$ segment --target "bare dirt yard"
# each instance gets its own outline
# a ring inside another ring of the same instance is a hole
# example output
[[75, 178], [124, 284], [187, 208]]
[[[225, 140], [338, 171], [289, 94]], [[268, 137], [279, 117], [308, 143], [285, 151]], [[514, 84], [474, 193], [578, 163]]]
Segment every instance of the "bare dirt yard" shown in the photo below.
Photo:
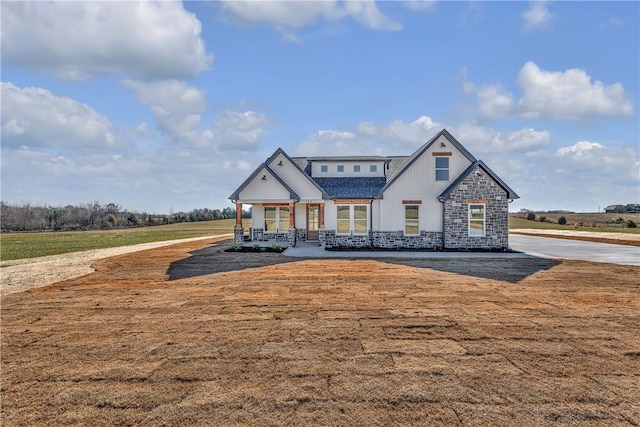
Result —
[[211, 239], [122, 255], [94, 262], [95, 273], [40, 288], [3, 296], [1, 301], [2, 425], [9, 425], [500, 425], [640, 425], [640, 267], [528, 258], [459, 260], [349, 259], [301, 260], [277, 254], [223, 253], [228, 243], [213, 244]]

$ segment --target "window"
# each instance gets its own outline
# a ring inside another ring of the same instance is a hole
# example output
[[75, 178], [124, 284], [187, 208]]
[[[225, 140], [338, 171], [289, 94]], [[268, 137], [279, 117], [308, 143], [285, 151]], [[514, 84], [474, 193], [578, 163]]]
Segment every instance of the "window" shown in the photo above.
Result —
[[435, 157], [436, 163], [435, 165], [436, 169], [436, 181], [449, 181], [449, 157]]
[[485, 204], [469, 204], [469, 237], [483, 237], [485, 234]]
[[360, 165], [354, 165], [353, 167], [353, 171], [356, 172], [360, 172], [361, 170], [361, 169]]
[[377, 172], [377, 165], [370, 165], [370, 172]]
[[367, 234], [368, 230], [368, 207], [365, 205], [337, 205], [337, 234]]
[[289, 207], [265, 207], [265, 232], [275, 232], [287, 230], [289, 229]]
[[326, 165], [321, 165], [321, 172], [325, 173], [328, 172], [328, 166]]
[[405, 235], [419, 235], [419, 205], [405, 205]]
[[350, 230], [350, 206], [337, 206], [337, 234], [349, 234]]
[[344, 165], [338, 165], [337, 168], [337, 172], [344, 172]]

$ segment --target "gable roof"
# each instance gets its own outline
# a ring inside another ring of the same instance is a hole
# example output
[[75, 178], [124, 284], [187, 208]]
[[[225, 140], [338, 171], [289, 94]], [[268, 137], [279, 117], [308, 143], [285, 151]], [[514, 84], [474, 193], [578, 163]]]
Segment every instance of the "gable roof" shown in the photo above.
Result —
[[325, 192], [323, 188], [316, 183], [301, 167], [298, 163], [291, 158], [282, 148], [278, 148], [265, 162], [267, 164], [271, 163], [278, 155], [282, 154], [303, 176], [319, 190], [324, 198], [329, 198], [329, 195]]
[[440, 136], [445, 136], [453, 146], [457, 148], [471, 163], [476, 161], [475, 157], [462, 146], [446, 129], [443, 129], [437, 133], [428, 141], [411, 155], [404, 163], [400, 169], [390, 178], [385, 186], [381, 189], [377, 195], [377, 198], [382, 198], [384, 192], [407, 170], [438, 140]]
[[268, 172], [272, 176], [290, 193], [290, 199], [299, 199], [299, 196], [295, 192], [295, 191], [288, 186], [266, 163], [262, 163], [241, 185], [236, 191], [229, 196], [229, 199], [233, 201], [237, 201], [241, 192], [252, 182], [255, 177], [264, 171]]
[[451, 183], [438, 197], [439, 200], [448, 200], [452, 192], [477, 166], [481, 168], [499, 185], [507, 192], [508, 199], [517, 199], [520, 197], [508, 186], [485, 164], [480, 160], [476, 160]]
[[385, 183], [385, 177], [334, 177], [330, 178], [313, 178], [329, 195], [331, 199], [370, 199], [375, 198], [378, 193]]

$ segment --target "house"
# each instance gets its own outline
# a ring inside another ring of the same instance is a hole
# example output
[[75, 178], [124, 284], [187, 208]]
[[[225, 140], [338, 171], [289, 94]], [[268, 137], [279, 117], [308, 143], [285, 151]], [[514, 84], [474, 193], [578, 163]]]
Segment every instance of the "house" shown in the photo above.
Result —
[[[397, 249], [506, 249], [508, 245], [508, 202], [520, 197], [510, 188], [484, 163], [474, 157], [447, 130], [442, 130], [410, 156], [389, 156], [290, 157], [280, 148], [253, 172], [229, 198], [237, 205], [236, 211], [241, 213], [243, 204], [252, 204], [252, 226], [248, 232], [251, 243], [289, 245], [304, 241], [318, 242], [327, 249], [367, 247]], [[237, 244], [243, 244], [242, 218], [239, 214], [236, 221], [235, 238]]]
[[640, 204], [627, 204], [626, 207], [626, 211], [632, 213], [636, 212], [640, 212]]
[[605, 207], [605, 212], [608, 213], [623, 213], [627, 212], [627, 207], [623, 205], [618, 204], [616, 205], [610, 205]]

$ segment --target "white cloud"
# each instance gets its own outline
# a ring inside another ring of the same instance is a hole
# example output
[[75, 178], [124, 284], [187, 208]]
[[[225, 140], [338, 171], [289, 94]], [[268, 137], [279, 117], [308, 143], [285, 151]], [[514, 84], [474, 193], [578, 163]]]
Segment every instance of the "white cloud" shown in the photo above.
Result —
[[309, 156], [361, 155], [364, 154], [371, 155], [382, 154], [380, 149], [375, 147], [371, 142], [358, 136], [352, 132], [329, 130], [321, 130], [310, 136], [306, 141], [298, 145], [294, 150], [296, 155]]
[[501, 132], [496, 130], [473, 124], [465, 124], [452, 129], [452, 133], [459, 134], [459, 140], [464, 145], [473, 153], [484, 154], [524, 152], [526, 153], [538, 151], [548, 146], [550, 142], [550, 134], [546, 131], [538, 131], [532, 128], [525, 128], [512, 132]]
[[115, 143], [114, 130], [110, 121], [87, 105], [76, 101], [70, 98], [57, 96], [44, 89], [32, 87], [19, 88], [8, 82], [2, 82], [1, 87], [2, 101], [2, 145], [13, 147], [25, 146], [42, 147], [47, 147], [59, 149], [68, 148], [107, 148]]
[[[511, 94], [505, 91], [501, 85], [497, 84], [481, 86], [477, 91], [477, 96], [479, 101], [480, 113], [484, 118], [498, 118], [503, 117], [509, 114], [513, 107], [513, 99]], [[469, 90], [468, 86], [466, 90]]]
[[291, 1], [253, 0], [249, 1], [245, 0], [225, 0], [221, 2], [223, 10], [233, 17], [241, 21], [249, 23], [258, 23], [265, 22], [280, 28], [300, 28], [306, 25], [312, 24], [320, 18], [331, 19], [338, 19], [343, 15], [338, 9], [335, 1], [313, 1], [309, 2]]
[[357, 125], [356, 130], [362, 135], [378, 140], [390, 143], [396, 149], [408, 149], [412, 150], [416, 148], [427, 141], [430, 136], [442, 129], [442, 125], [433, 121], [429, 116], [422, 116], [412, 122], [405, 122], [401, 120], [395, 120], [388, 125], [383, 127], [379, 127], [368, 122], [363, 122]]
[[522, 116], [528, 118], [574, 119], [590, 115], [605, 116], [628, 116], [633, 114], [633, 105], [626, 97], [622, 84], [618, 83], [606, 85], [597, 80], [593, 82], [590, 76], [583, 69], [569, 69], [564, 72], [554, 72], [542, 70], [534, 63], [530, 61], [525, 64], [519, 73], [518, 82], [524, 93], [518, 104]]
[[175, 111], [200, 112], [204, 111], [206, 107], [205, 94], [204, 92], [182, 81], [174, 80], [167, 80], [151, 82], [143, 82], [127, 79], [124, 84], [135, 91], [139, 101], [147, 105], [152, 105], [160, 107], [164, 109]]
[[579, 141], [572, 145], [557, 149], [555, 155], [557, 161], [556, 166], [556, 172], [562, 176], [575, 181], [583, 182], [585, 186], [606, 187], [610, 188], [602, 196], [612, 195], [633, 190], [637, 199], [640, 182], [640, 159], [639, 148], [630, 146], [612, 147], [597, 142]]
[[369, 28], [376, 30], [397, 31], [402, 29], [402, 25], [381, 13], [373, 0], [364, 0], [360, 1], [349, 1], [345, 2], [347, 13], [359, 22]]
[[280, 32], [286, 40], [296, 42], [301, 41], [291, 30], [300, 29], [308, 25], [312, 25], [321, 20], [333, 22], [347, 17], [351, 17], [370, 29], [377, 30], [397, 31], [403, 28], [400, 24], [381, 13], [373, 0], [357, 0], [347, 1], [339, 4], [336, 0], [320, 1], [312, 1], [236, 0], [223, 0], [222, 7], [227, 15], [238, 21], [252, 24], [263, 23], [270, 24]]
[[167, 80], [151, 82], [136, 81], [129, 79], [123, 82], [128, 87], [134, 90], [139, 101], [144, 104], [149, 105], [159, 130], [164, 134], [170, 137], [176, 142], [191, 145], [207, 144], [208, 140], [199, 130], [201, 115], [206, 108], [205, 94], [198, 89], [182, 81], [174, 80]]
[[499, 84], [476, 85], [466, 80], [466, 70], [461, 70], [463, 91], [468, 94], [474, 94], [478, 100], [479, 115], [483, 118], [493, 119], [511, 116], [517, 116], [529, 119], [575, 120], [595, 116], [631, 116], [635, 108], [627, 96], [622, 85], [618, 82], [608, 85], [597, 80], [593, 81], [590, 75], [583, 69], [569, 69], [565, 71], [549, 71], [543, 70], [530, 60], [520, 70], [517, 81], [523, 95], [516, 101], [511, 93], [506, 90]]
[[561, 157], [569, 157], [574, 159], [587, 158], [594, 158], [594, 156], [597, 152], [601, 152], [605, 147], [598, 143], [594, 143], [586, 141], [580, 141], [575, 144], [571, 146], [563, 147], [559, 148], [556, 152], [556, 156]]
[[271, 124], [271, 119], [262, 113], [251, 111], [240, 112], [234, 111], [227, 111], [218, 116], [214, 121], [214, 131], [213, 136], [219, 148], [226, 151], [251, 151], [257, 149], [264, 131], [264, 127]]
[[528, 31], [547, 28], [554, 16], [549, 11], [546, 2], [542, 1], [532, 1], [529, 7], [522, 15], [524, 30]]
[[417, 12], [431, 12], [435, 9], [437, 4], [436, 0], [404, 0], [404, 6], [408, 9]]
[[82, 80], [103, 74], [122, 73], [140, 79], [191, 78], [208, 67], [212, 60], [212, 55], [207, 53], [204, 43], [200, 37], [201, 25], [195, 15], [184, 10], [181, 2], [1, 2], [2, 35], [1, 40], [3, 61], [51, 73], [66, 80]]

